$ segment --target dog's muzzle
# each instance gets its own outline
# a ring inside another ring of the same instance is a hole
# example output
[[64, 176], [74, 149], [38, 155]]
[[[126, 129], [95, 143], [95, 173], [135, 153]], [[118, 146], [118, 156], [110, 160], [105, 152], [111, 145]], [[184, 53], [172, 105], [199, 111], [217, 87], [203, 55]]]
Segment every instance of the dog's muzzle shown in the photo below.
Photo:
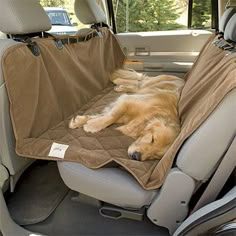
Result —
[[134, 153], [130, 154], [131, 159], [133, 160], [140, 161], [141, 159], [141, 153], [136, 151]]

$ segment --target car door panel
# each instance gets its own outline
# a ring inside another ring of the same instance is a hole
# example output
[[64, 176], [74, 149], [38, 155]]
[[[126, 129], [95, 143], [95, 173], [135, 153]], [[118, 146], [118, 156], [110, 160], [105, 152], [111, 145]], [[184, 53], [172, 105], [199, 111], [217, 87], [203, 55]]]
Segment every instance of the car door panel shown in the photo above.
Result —
[[171, 31], [146, 32], [128, 33], [120, 33], [116, 35], [122, 47], [124, 52], [127, 56], [126, 67], [132, 68], [139, 71], [143, 71], [150, 75], [160, 74], [164, 73], [175, 74], [179, 76], [183, 76], [189, 69], [198, 55], [202, 47], [210, 36], [212, 32], [204, 30], [175, 30]]

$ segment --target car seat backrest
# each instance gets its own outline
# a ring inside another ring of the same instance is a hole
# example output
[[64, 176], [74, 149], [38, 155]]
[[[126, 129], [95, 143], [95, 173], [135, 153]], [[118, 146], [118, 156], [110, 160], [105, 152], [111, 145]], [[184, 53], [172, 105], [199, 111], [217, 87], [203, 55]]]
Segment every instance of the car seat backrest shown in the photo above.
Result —
[[[6, 34], [15, 35], [21, 35], [44, 31], [49, 30], [51, 26], [49, 19], [47, 15], [37, 0], [0, 0], [0, 31]], [[1, 139], [0, 154], [0, 159], [3, 164], [8, 170], [11, 176], [11, 190], [13, 190], [15, 183], [25, 168], [33, 161], [25, 158], [20, 158], [16, 155], [15, 150], [15, 139], [13, 134], [11, 122], [9, 114], [9, 104], [8, 97], [6, 92], [5, 83], [3, 79], [2, 70], [0, 70], [0, 135]], [[0, 62], [2, 66], [2, 57], [6, 50], [11, 47], [15, 45], [21, 44], [11, 39], [0, 39]], [[24, 61], [22, 57], [22, 62]]]
[[201, 181], [207, 180], [214, 170], [219, 162], [221, 158], [227, 150], [233, 139], [235, 135], [236, 131], [235, 121], [236, 113], [235, 103], [236, 99], [236, 88], [228, 94], [218, 106], [215, 110], [208, 118], [188, 139], [181, 148], [179, 153], [177, 157], [177, 166], [185, 173], [191, 176], [195, 179]]
[[0, 31], [7, 34], [26, 34], [46, 31], [51, 29], [51, 24], [49, 18], [43, 9], [38, 0], [1, 0], [0, 3], [1, 6], [0, 11]]
[[75, 13], [78, 19], [84, 24], [91, 24], [106, 23], [106, 17], [102, 9], [98, 4], [96, 0], [75, 0], [74, 5], [74, 7]]
[[236, 9], [232, 7], [231, 7], [227, 9], [226, 9], [224, 13], [221, 17], [219, 23], [219, 32], [224, 32], [227, 24], [231, 17], [236, 13]]
[[[202, 124], [188, 139], [184, 144], [179, 152], [177, 159], [177, 166], [182, 170], [197, 180], [202, 181], [208, 179], [227, 150], [235, 136], [236, 132], [235, 118], [236, 116], [236, 108], [235, 104], [236, 98], [236, 89], [234, 89], [228, 93], [207, 119]], [[215, 78], [214, 85], [221, 87], [221, 84], [217, 82], [218, 77], [214, 77], [215, 69], [214, 67], [218, 67], [218, 75], [234, 78], [233, 69], [234, 71], [234, 63], [236, 56], [235, 52], [228, 55], [229, 52], [219, 48], [215, 45], [211, 44], [198, 59], [195, 64], [195, 68], [191, 73], [190, 79], [194, 80], [193, 77], [198, 77], [196, 71], [202, 75], [202, 77], [207, 76], [211, 81], [211, 77]], [[234, 14], [228, 22], [224, 34], [225, 40], [236, 42], [236, 14]], [[193, 90], [199, 95], [204, 96], [204, 92], [206, 84], [199, 91]], [[195, 109], [201, 112], [201, 105], [195, 103], [195, 107], [193, 107], [192, 111]], [[193, 87], [202, 82], [200, 78], [194, 82]], [[210, 66], [211, 62], [206, 63], [207, 60], [215, 61], [215, 66], [213, 67]], [[187, 80], [186, 86], [189, 86], [188, 90], [192, 89]], [[199, 72], [199, 66], [204, 68], [202, 72]], [[236, 78], [231, 80], [231, 83], [236, 83]], [[195, 96], [195, 100], [202, 98]], [[231, 86], [230, 82], [227, 86]], [[209, 56], [214, 54], [214, 57]]]
[[227, 26], [225, 28], [224, 39], [227, 41], [236, 42], [236, 12], [230, 19], [228, 22]]
[[[0, 158], [5, 166], [7, 167], [10, 173], [10, 174], [14, 175], [24, 166], [26, 161], [23, 159], [16, 158], [16, 155], [14, 150], [15, 146], [15, 141], [12, 130], [11, 122], [9, 114], [9, 104], [5, 86], [3, 79], [2, 71], [0, 71], [0, 131], [1, 141], [0, 154]], [[12, 40], [1, 39], [0, 44], [0, 64], [1, 62], [2, 54], [4, 53], [6, 49], [14, 45], [17, 45], [18, 43]]]

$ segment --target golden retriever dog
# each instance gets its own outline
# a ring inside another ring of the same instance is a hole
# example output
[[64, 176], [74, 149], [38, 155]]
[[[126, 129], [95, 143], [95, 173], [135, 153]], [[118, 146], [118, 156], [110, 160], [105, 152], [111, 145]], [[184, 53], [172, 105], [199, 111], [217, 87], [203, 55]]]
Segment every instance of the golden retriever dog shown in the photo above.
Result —
[[118, 92], [126, 93], [120, 96], [112, 103], [105, 108], [101, 114], [91, 115], [77, 116], [70, 121], [69, 128], [74, 129], [83, 126], [83, 129], [87, 132], [95, 133], [115, 123], [124, 124], [116, 129], [120, 130], [124, 134], [137, 139], [128, 147], [128, 154], [131, 159], [141, 161], [156, 159], [159, 159], [163, 156], [174, 141], [179, 133], [180, 129], [180, 125], [178, 113], [178, 102], [185, 81], [175, 76], [167, 75], [162, 75], [154, 77], [150, 77], [130, 70], [117, 70], [111, 75], [111, 80], [116, 86], [113, 88]]

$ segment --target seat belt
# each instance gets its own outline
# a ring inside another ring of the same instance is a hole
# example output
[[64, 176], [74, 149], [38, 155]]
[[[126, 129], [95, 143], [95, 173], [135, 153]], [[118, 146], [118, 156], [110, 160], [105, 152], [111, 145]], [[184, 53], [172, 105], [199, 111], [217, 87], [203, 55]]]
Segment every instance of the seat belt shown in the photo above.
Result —
[[221, 162], [215, 172], [213, 176], [205, 190], [193, 209], [192, 213], [196, 211], [202, 207], [214, 201], [220, 192], [226, 182], [233, 171], [236, 165], [236, 139], [235, 137], [223, 158]]

